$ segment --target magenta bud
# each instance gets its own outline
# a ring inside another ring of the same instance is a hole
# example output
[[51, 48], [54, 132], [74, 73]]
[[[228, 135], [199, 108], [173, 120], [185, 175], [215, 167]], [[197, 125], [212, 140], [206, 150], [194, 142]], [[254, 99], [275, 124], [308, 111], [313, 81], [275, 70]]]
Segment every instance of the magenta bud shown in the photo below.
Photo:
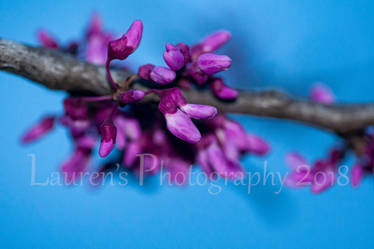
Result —
[[221, 99], [224, 99], [228, 100], [235, 99], [238, 95], [238, 91], [228, 86], [224, 83], [222, 79], [218, 78], [216, 79], [214, 79], [210, 84], [211, 91], [212, 91], [214, 95]]
[[154, 68], [155, 66], [152, 64], [147, 64], [140, 66], [138, 70], [138, 75], [143, 79], [147, 80], [151, 80], [150, 76], [151, 72]]
[[178, 43], [176, 46], [179, 48], [182, 53], [184, 57], [184, 63], [185, 65], [191, 61], [190, 49], [188, 45], [184, 43]]
[[159, 84], [168, 84], [175, 80], [175, 76], [176, 78], [176, 73], [168, 68], [160, 66], [155, 66], [151, 72], [150, 75], [151, 79], [155, 82]]
[[94, 148], [96, 146], [97, 138], [90, 135], [82, 135], [84, 136], [80, 137], [75, 141], [76, 145], [78, 148], [90, 150]]
[[312, 192], [312, 193], [317, 194], [321, 193], [329, 188], [334, 184], [336, 176], [335, 172], [331, 170], [327, 170], [322, 173], [324, 174], [316, 174], [313, 180], [311, 188]]
[[214, 117], [217, 113], [217, 109], [215, 107], [207, 105], [191, 104], [187, 104], [182, 106], [181, 105], [180, 109], [187, 114], [190, 118], [199, 119], [210, 119]]
[[231, 59], [227, 56], [223, 55], [219, 55], [210, 53], [206, 53], [199, 56], [197, 60], [197, 64], [200, 69], [205, 73], [209, 75], [211, 75], [219, 72], [229, 68], [231, 65]]
[[39, 41], [42, 45], [43, 47], [51, 49], [58, 49], [59, 47], [57, 40], [49, 33], [48, 32], [44, 30], [40, 30], [39, 32], [38, 30], [37, 36]]
[[238, 179], [243, 178], [244, 175], [243, 170], [238, 163], [228, 160], [221, 149], [216, 143], [212, 143], [207, 149], [208, 158], [210, 163], [214, 169], [221, 177], [233, 179]]
[[203, 52], [206, 53], [212, 52], [216, 50], [226, 43], [231, 37], [231, 33], [230, 32], [225, 30], [221, 30], [211, 34], [204, 39], [201, 43]]
[[270, 149], [270, 147], [267, 142], [263, 139], [255, 135], [251, 134], [247, 134], [248, 148], [249, 152], [253, 153], [257, 155], [264, 155], [268, 153]]
[[359, 186], [362, 180], [364, 174], [364, 170], [362, 166], [358, 164], [356, 164], [352, 167], [351, 172], [351, 181], [353, 186], [355, 187]]
[[332, 91], [325, 85], [321, 83], [317, 83], [311, 88], [310, 95], [311, 100], [318, 103], [329, 104], [333, 103], [335, 101], [335, 97]]
[[99, 33], [94, 33], [90, 35], [88, 39], [86, 44], [85, 57], [86, 60], [94, 64], [100, 65], [105, 64], [107, 57], [107, 47], [109, 42], [112, 38], [111, 34], [107, 33], [97, 32]]
[[201, 70], [200, 69], [197, 64], [197, 63], [193, 62], [195, 63], [191, 63], [189, 69], [189, 73], [194, 80], [200, 85], [203, 84], [208, 80], [209, 76]]
[[28, 143], [33, 141], [41, 137], [53, 129], [55, 120], [55, 117], [51, 116], [46, 116], [48, 117], [44, 117], [41, 121], [26, 132], [22, 137], [22, 142], [24, 143]]
[[110, 41], [108, 45], [108, 61], [110, 61], [114, 59], [124, 60], [125, 59], [136, 50], [140, 43], [142, 35], [143, 28], [143, 24], [140, 20], [136, 20], [130, 27], [126, 33], [120, 38], [119, 39]]
[[201, 135], [199, 131], [191, 120], [188, 116], [188, 115], [181, 111], [182, 110], [177, 109], [175, 113], [168, 113], [164, 114], [166, 121], [168, 130], [174, 135], [179, 138], [187, 142], [192, 143], [196, 143], [201, 140]]
[[80, 178], [81, 176], [82, 178], [82, 173], [87, 169], [88, 165], [90, 159], [91, 151], [85, 149], [77, 148], [71, 157], [61, 165], [61, 170], [64, 174], [65, 175], [67, 184], [73, 184], [75, 180]]
[[184, 57], [179, 47], [173, 45], [169, 43], [167, 44], [166, 45], [166, 50], [163, 55], [163, 57], [166, 63], [172, 70], [177, 71], [184, 67]]
[[121, 103], [126, 104], [138, 101], [144, 98], [145, 94], [143, 91], [135, 89], [131, 90], [129, 90], [125, 92], [120, 95], [120, 99]]
[[123, 160], [125, 167], [131, 167], [135, 162], [139, 153], [141, 153], [141, 149], [140, 145], [138, 141], [132, 141], [126, 148], [126, 149]]
[[90, 23], [86, 33], [86, 38], [89, 39], [90, 39], [92, 35], [95, 35], [101, 33], [102, 29], [102, 23], [101, 18], [99, 14], [95, 12], [95, 13], [92, 14]]
[[285, 160], [286, 162], [292, 170], [296, 170], [303, 167], [310, 167], [307, 162], [303, 156], [296, 152], [291, 152], [286, 155]]
[[63, 104], [65, 112], [65, 114], [73, 119], [83, 119], [87, 118], [88, 107], [79, 99], [77, 98], [69, 97], [64, 99]]
[[117, 130], [112, 121], [113, 120], [106, 120], [100, 127], [101, 141], [99, 151], [99, 155], [102, 157], [106, 157], [111, 152], [114, 147], [116, 139], [117, 131]]

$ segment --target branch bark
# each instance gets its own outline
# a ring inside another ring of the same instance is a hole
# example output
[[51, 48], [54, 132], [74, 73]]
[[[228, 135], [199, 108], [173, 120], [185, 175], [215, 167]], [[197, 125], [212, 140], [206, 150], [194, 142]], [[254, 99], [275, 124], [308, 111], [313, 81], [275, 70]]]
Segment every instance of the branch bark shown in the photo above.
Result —
[[[374, 103], [356, 104], [343, 104], [325, 105], [293, 98], [282, 92], [276, 90], [254, 91], [250, 90], [240, 91], [237, 100], [233, 102], [223, 102], [217, 99], [207, 91], [193, 89], [183, 92], [189, 103], [209, 104], [217, 107], [220, 112], [226, 112], [292, 120], [332, 131], [340, 134], [353, 132], [374, 124]], [[27, 45], [0, 38], [0, 70], [16, 74], [54, 90], [62, 90], [72, 92], [89, 92], [98, 95], [106, 95], [111, 93], [104, 67], [94, 65], [61, 52]], [[112, 69], [113, 79], [118, 82], [124, 82], [132, 73], [122, 69]], [[139, 80], [132, 86], [136, 88], [145, 89]]]

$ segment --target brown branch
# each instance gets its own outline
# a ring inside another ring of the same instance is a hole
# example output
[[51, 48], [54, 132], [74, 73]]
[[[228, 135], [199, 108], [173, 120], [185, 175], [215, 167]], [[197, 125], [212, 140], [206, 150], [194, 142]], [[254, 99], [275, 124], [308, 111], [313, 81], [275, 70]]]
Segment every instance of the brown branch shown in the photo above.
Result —
[[[222, 102], [213, 97], [209, 92], [192, 89], [184, 92], [185, 97], [192, 103], [208, 104], [215, 106], [222, 112], [227, 112], [293, 120], [339, 133], [347, 133], [362, 129], [374, 123], [374, 103], [360, 104], [346, 104], [324, 105], [296, 99], [276, 90], [256, 91], [240, 91], [239, 96], [235, 102]], [[0, 38], [0, 70], [5, 71], [19, 75], [52, 89], [73, 92], [90, 92], [97, 95], [111, 94], [104, 68], [77, 59], [67, 54], [60, 52], [26, 45]], [[124, 70], [112, 69], [113, 77], [117, 82], [124, 82], [132, 73]], [[140, 83], [136, 81], [134, 88], [145, 88]]]

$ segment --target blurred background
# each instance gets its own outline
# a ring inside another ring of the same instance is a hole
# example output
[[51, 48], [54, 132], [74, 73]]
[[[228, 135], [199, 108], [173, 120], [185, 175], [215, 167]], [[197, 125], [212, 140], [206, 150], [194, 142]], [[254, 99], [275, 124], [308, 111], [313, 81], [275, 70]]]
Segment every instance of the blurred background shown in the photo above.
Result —
[[[131, 183], [127, 186], [109, 185], [94, 191], [87, 186], [72, 187], [60, 186], [30, 186], [31, 170], [31, 159], [27, 154], [34, 153], [36, 160], [36, 179], [44, 182], [72, 150], [64, 129], [59, 129], [33, 145], [20, 146], [19, 136], [46, 112], [62, 112], [63, 92], [52, 92], [18, 77], [0, 71], [1, 159], [0, 186], [0, 243], [3, 248], [286, 248], [373, 248], [372, 231], [374, 227], [374, 195], [373, 179], [366, 177], [358, 190], [349, 186], [337, 186], [320, 195], [312, 195], [309, 189], [283, 189], [280, 194], [274, 194], [280, 187], [267, 184], [254, 187], [248, 195], [246, 187], [224, 186], [219, 194], [213, 195], [208, 192], [210, 186], [160, 187], [152, 179], [141, 188]], [[146, 63], [162, 64], [162, 53], [167, 42], [179, 42], [194, 43], [207, 34], [218, 29], [229, 29], [232, 33], [232, 40], [221, 51], [234, 59], [231, 69], [223, 75], [230, 85], [240, 88], [279, 88], [301, 97], [306, 97], [313, 82], [322, 81], [331, 87], [339, 101], [360, 102], [373, 101], [374, 33], [374, 4], [370, 1], [278, 0], [222, 1], [180, 0], [170, 1], [42, 1], [36, 0], [10, 1], [0, 0], [0, 37], [36, 45], [35, 31], [45, 27], [62, 41], [80, 37], [92, 12], [97, 11], [101, 14], [105, 27], [118, 33], [124, 33], [133, 20], [140, 19], [144, 21], [144, 33], [141, 46], [127, 61], [133, 67]], [[265, 161], [269, 170], [285, 174], [288, 170], [284, 162], [284, 154], [291, 150], [296, 150], [306, 155], [309, 160], [324, 156], [328, 147], [336, 143], [335, 136], [315, 129], [286, 121], [232, 115], [250, 132], [257, 133], [269, 141], [273, 149], [271, 154], [264, 158], [245, 157], [243, 164], [247, 170], [262, 172]]]

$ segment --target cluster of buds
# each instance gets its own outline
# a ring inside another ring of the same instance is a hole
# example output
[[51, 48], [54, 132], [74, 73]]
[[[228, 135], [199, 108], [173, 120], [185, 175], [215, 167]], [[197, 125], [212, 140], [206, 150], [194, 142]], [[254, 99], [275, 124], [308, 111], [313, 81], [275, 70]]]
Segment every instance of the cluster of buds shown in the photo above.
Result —
[[299, 154], [295, 152], [292, 152], [286, 155], [286, 163], [290, 166], [291, 172], [286, 178], [286, 184], [291, 187], [296, 187], [311, 186], [312, 193], [320, 193], [324, 191], [334, 185], [337, 175], [337, 171], [346, 153], [347, 149], [345, 146], [340, 146], [332, 149], [328, 154], [327, 158], [322, 159], [315, 161], [313, 165], [308, 164], [306, 160]]
[[[121, 153], [121, 165], [137, 174], [141, 173], [156, 174], [163, 167], [167, 168], [172, 183], [185, 184], [190, 166], [198, 164], [211, 179], [217, 176], [232, 179], [243, 177], [243, 169], [238, 161], [243, 154], [265, 155], [269, 150], [269, 145], [262, 139], [252, 134], [247, 134], [243, 127], [223, 114], [217, 115], [217, 109], [212, 106], [187, 103], [180, 88], [193, 87], [193, 85], [209, 85], [214, 95], [222, 99], [235, 99], [238, 93], [213, 75], [230, 67], [232, 61], [229, 57], [212, 53], [229, 40], [231, 34], [226, 31], [216, 32], [190, 48], [186, 43], [168, 44], [163, 56], [168, 67], [146, 64], [138, 68], [138, 76], [147, 81], [151, 81], [164, 86], [144, 91], [132, 89], [121, 89], [112, 78], [109, 67], [112, 60], [124, 60], [138, 48], [142, 37], [143, 25], [140, 20], [135, 21], [123, 36], [113, 40], [114, 35], [102, 29], [101, 21], [98, 16], [94, 15], [83, 40], [79, 42], [72, 42], [67, 46], [62, 45], [45, 31], [39, 32], [39, 38], [42, 45], [51, 49], [58, 49], [73, 54], [90, 62], [105, 66], [109, 82], [113, 90], [113, 94], [108, 96], [88, 97], [67, 97], [64, 101], [64, 113], [60, 115], [48, 115], [24, 135], [22, 141], [26, 143], [34, 141], [50, 131], [56, 122], [67, 128], [74, 143], [74, 150], [70, 158], [60, 168], [66, 174], [67, 180], [73, 181], [87, 171], [95, 148], [99, 145], [98, 154], [102, 157], [107, 157], [115, 150]], [[160, 100], [157, 108], [153, 102], [138, 102], [150, 94], [157, 94]], [[105, 171], [108, 167], [104, 165], [98, 171]], [[143, 158], [138, 155], [151, 155]]]
[[[285, 161], [290, 167], [291, 172], [286, 178], [286, 184], [291, 187], [300, 187], [311, 186], [311, 191], [317, 194], [322, 192], [333, 186], [336, 182], [340, 167], [345, 166], [341, 164], [349, 152], [353, 152], [356, 157], [356, 163], [351, 167], [350, 174], [350, 182], [353, 187], [359, 186], [365, 174], [374, 174], [374, 133], [370, 127], [367, 131], [355, 133], [355, 140], [359, 141], [358, 145], [354, 143], [347, 138], [342, 144], [331, 149], [326, 158], [317, 160], [312, 164], [308, 163], [303, 156], [295, 152], [291, 152], [286, 155]], [[327, 86], [320, 82], [316, 82], [312, 87], [310, 93], [310, 99], [314, 102], [328, 105], [335, 101], [335, 97], [332, 91]]]
[[140, 67], [139, 66], [138, 75], [145, 80], [150, 80], [159, 84], [166, 85], [176, 81], [178, 87], [187, 88], [191, 87], [191, 84], [204, 85], [209, 85], [212, 92], [215, 96], [221, 99], [235, 99], [239, 95], [237, 91], [227, 86], [221, 78], [215, 77], [212, 75], [228, 69], [231, 65], [231, 60], [228, 56], [211, 53], [214, 52], [229, 40], [231, 35], [228, 31], [219, 31], [208, 36], [204, 40], [190, 48], [186, 43], [179, 43], [175, 45], [168, 43], [166, 45], [166, 50], [163, 54], [164, 60], [168, 67], [160, 66], [156, 66], [152, 64], [146, 64]]

